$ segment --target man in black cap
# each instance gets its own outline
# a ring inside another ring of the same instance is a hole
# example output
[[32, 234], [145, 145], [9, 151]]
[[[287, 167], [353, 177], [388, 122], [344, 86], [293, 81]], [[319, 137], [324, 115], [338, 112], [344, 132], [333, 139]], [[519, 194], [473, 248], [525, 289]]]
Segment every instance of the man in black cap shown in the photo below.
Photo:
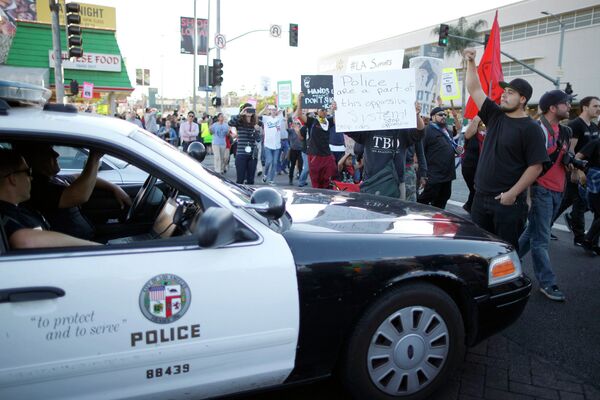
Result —
[[427, 179], [424, 190], [418, 197], [418, 202], [424, 204], [429, 204], [439, 208], [444, 209], [448, 200], [451, 196], [452, 182], [456, 178], [455, 167], [455, 156], [461, 152], [462, 148], [453, 140], [452, 135], [447, 129], [446, 120], [446, 114], [444, 108], [440, 107], [436, 107], [430, 111], [430, 122], [426, 128], [425, 136], [423, 140], [423, 147], [427, 164]]
[[489, 99], [483, 91], [476, 70], [475, 59], [476, 51], [469, 47], [463, 53], [467, 62], [466, 85], [470, 95], [479, 109], [479, 116], [488, 129], [475, 177], [475, 186], [476, 192], [471, 211], [472, 220], [482, 228], [497, 235], [518, 248], [518, 241], [526, 221], [528, 209], [525, 191], [537, 178], [543, 170], [543, 163], [549, 161], [542, 129], [526, 112], [526, 105], [532, 94], [532, 87], [527, 81], [517, 78], [508, 83], [499, 82], [504, 89], [499, 106]]
[[529, 211], [527, 227], [519, 239], [519, 258], [523, 257], [531, 250], [534, 272], [540, 286], [540, 291], [550, 299], [556, 301], [564, 301], [565, 297], [556, 284], [555, 275], [552, 269], [548, 252], [552, 222], [561, 204], [566, 181], [566, 169], [563, 158], [569, 150], [571, 135], [571, 128], [558, 124], [561, 120], [569, 118], [571, 97], [561, 90], [552, 90], [544, 94], [539, 101], [539, 106], [542, 113], [539, 124], [543, 131], [547, 151], [550, 161], [544, 165], [544, 173], [533, 184], [530, 189], [531, 207]]

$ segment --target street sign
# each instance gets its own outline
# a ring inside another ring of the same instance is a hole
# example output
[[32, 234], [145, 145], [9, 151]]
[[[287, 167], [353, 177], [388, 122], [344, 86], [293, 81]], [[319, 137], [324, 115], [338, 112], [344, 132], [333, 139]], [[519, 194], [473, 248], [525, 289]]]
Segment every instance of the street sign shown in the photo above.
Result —
[[224, 49], [226, 46], [226, 39], [224, 35], [222, 34], [216, 34], [215, 37], [214, 42], [216, 47], [217, 47], [220, 49]]
[[280, 25], [272, 25], [270, 28], [270, 34], [272, 37], [279, 38], [281, 37], [282, 29]]

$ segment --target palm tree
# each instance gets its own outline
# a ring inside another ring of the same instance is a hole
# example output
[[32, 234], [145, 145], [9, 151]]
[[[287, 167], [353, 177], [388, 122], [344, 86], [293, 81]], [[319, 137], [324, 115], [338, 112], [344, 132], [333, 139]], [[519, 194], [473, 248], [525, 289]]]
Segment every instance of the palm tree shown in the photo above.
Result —
[[[487, 26], [487, 21], [480, 19], [469, 23], [465, 17], [460, 17], [456, 25], [449, 25], [449, 34], [452, 35], [470, 39], [478, 39], [480, 36], [480, 29]], [[449, 57], [455, 54], [461, 55], [465, 49], [474, 45], [474, 42], [468, 41], [466, 40], [449, 37], [448, 44], [446, 48], [446, 53]], [[462, 63], [462, 70], [461, 75], [463, 84], [462, 87], [462, 99], [463, 109], [466, 104], [465, 97], [465, 89], [464, 78], [466, 71], [466, 62], [463, 58]], [[437, 36], [440, 32], [439, 25], [431, 32]]]

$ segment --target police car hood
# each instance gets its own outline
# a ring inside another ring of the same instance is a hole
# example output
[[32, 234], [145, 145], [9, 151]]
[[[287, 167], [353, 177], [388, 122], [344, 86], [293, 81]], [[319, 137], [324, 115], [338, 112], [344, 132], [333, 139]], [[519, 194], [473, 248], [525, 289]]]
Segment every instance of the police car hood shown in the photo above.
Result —
[[498, 240], [471, 222], [457, 215], [430, 206], [390, 198], [358, 193], [309, 189], [286, 189], [281, 191], [286, 200], [286, 209], [292, 219], [290, 230], [305, 232], [332, 232], [352, 234], [391, 234], [409, 237], [422, 236], [430, 236], [463, 239]]

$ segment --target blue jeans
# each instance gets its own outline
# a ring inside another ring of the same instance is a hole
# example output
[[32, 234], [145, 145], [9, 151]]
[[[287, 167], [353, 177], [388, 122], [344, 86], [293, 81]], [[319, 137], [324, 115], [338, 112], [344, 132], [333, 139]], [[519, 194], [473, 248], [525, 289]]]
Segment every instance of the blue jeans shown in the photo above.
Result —
[[308, 158], [307, 153], [303, 152], [301, 153], [302, 157], [302, 170], [300, 174], [299, 181], [299, 186], [305, 186], [307, 183], [307, 179], [309, 172]]
[[519, 257], [522, 258], [531, 250], [532, 261], [535, 275], [541, 287], [546, 287], [556, 284], [555, 279], [555, 275], [551, 267], [548, 250], [550, 238], [551, 227], [554, 215], [558, 212], [562, 199], [562, 192], [557, 192], [550, 190], [538, 185], [531, 186], [531, 207], [529, 211], [527, 227], [519, 239]]
[[277, 163], [279, 159], [281, 149], [272, 149], [265, 147], [264, 151], [266, 163], [265, 164], [265, 176], [269, 182], [273, 182], [277, 166]]
[[241, 184], [245, 182], [250, 185], [254, 184], [254, 178], [256, 171], [257, 159], [252, 158], [252, 155], [238, 152], [236, 155], [235, 162], [237, 176], [236, 179], [236, 183]]
[[277, 159], [277, 172], [279, 173], [288, 168], [289, 156], [289, 151], [290, 147], [289, 140], [281, 140], [280, 158], [279, 156]]

